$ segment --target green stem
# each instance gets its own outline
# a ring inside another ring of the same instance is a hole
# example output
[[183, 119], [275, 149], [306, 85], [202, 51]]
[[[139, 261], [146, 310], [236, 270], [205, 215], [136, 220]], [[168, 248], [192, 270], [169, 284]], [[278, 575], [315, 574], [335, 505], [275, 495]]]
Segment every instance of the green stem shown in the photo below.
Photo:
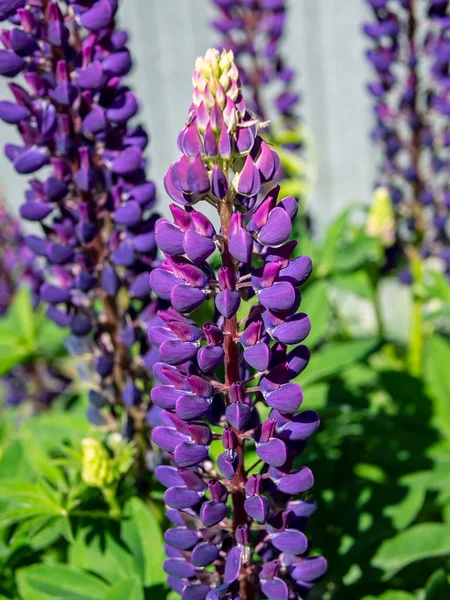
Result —
[[115, 519], [120, 517], [121, 513], [121, 510], [116, 498], [116, 488], [106, 487], [107, 488], [102, 488], [102, 492], [105, 500], [110, 508], [109, 513], [111, 517]]
[[414, 253], [410, 262], [413, 279], [412, 291], [413, 295], [411, 334], [408, 355], [408, 365], [411, 376], [420, 377], [422, 372], [423, 360], [424, 335], [423, 328], [423, 297], [421, 287], [422, 287], [423, 275], [422, 263], [417, 253]]

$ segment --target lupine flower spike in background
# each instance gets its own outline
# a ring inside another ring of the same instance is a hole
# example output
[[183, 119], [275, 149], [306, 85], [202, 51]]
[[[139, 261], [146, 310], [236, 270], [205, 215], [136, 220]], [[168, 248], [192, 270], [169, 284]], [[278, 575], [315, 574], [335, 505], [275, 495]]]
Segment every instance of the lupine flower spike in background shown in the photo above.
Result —
[[[40, 298], [48, 305], [47, 316], [60, 326], [69, 328], [73, 337], [67, 344], [74, 353], [93, 355], [95, 370], [89, 379], [91, 406], [90, 417], [93, 422], [114, 427], [121, 422], [127, 435], [132, 437], [134, 429], [145, 425], [147, 408], [141, 405], [154, 355], [143, 330], [154, 317], [155, 308], [150, 295], [149, 276], [156, 254], [153, 206], [155, 202], [155, 185], [146, 178], [144, 152], [149, 139], [143, 127], [131, 127], [128, 122], [139, 111], [136, 97], [122, 80], [133, 66], [127, 44], [128, 34], [115, 27], [118, 0], [96, 0], [55, 2], [43, 0], [31, 2], [19, 1], [2, 3], [0, 16], [11, 21], [12, 27], [1, 31], [0, 74], [9, 79], [21, 74], [24, 83], [10, 82], [11, 98], [0, 102], [0, 119], [17, 127], [22, 142], [5, 145], [5, 153], [18, 173], [32, 176], [20, 212], [24, 220], [41, 223], [43, 235], [26, 235], [25, 243], [45, 264], [45, 282], [40, 288]], [[43, 167], [48, 167], [43, 176], [34, 175]]]
[[[156, 240], [166, 259], [150, 273], [150, 287], [171, 306], [158, 314], [165, 324], [148, 329], [151, 341], [159, 347], [161, 361], [155, 364], [155, 375], [161, 384], [152, 389], [152, 401], [162, 409], [161, 424], [153, 430], [153, 441], [171, 457], [173, 466], [158, 466], [154, 474], [166, 488], [167, 515], [174, 526], [165, 533], [167, 556], [164, 566], [171, 587], [186, 599], [252, 598], [287, 599], [296, 593], [303, 597], [326, 570], [326, 560], [311, 555], [305, 527], [316, 506], [306, 494], [313, 484], [313, 473], [301, 463], [300, 453], [320, 423], [315, 411], [298, 412], [303, 402], [301, 387], [293, 381], [309, 363], [309, 351], [302, 343], [311, 327], [308, 316], [300, 311], [300, 285], [307, 280], [313, 267], [307, 255], [290, 260], [297, 242], [289, 240], [298, 205], [293, 197], [280, 198], [275, 181], [281, 166], [277, 155], [258, 133], [262, 123], [246, 108], [233, 52], [208, 50], [204, 58], [198, 58], [193, 76], [194, 96], [185, 127], [177, 140], [182, 157], [170, 167], [165, 179], [165, 189], [175, 203], [170, 206], [174, 220], [160, 219], [156, 225]], [[204, 303], [214, 303], [214, 320], [199, 325], [186, 316]], [[200, 211], [204, 201], [216, 208], [220, 222], [219, 231]], [[215, 273], [207, 262], [217, 248], [221, 254], [221, 267]]]
[[392, 254], [400, 258], [400, 279], [406, 283], [413, 283], [414, 306], [413, 313], [413, 372], [420, 372], [422, 337], [421, 329], [423, 261], [432, 257], [440, 270], [448, 274], [450, 269], [448, 212], [450, 204], [449, 167], [448, 149], [450, 142], [448, 131], [449, 100], [448, 91], [448, 43], [449, 19], [447, 15], [448, 1], [432, 0], [423, 3], [416, 0], [367, 0], [374, 13], [375, 21], [364, 25], [364, 32], [373, 41], [373, 47], [367, 51], [367, 57], [376, 71], [376, 79], [367, 86], [375, 101], [376, 125], [372, 135], [379, 146], [381, 157], [379, 167], [378, 184], [387, 187], [396, 212], [396, 245], [388, 253], [388, 262], [392, 262]]
[[[312, 175], [306, 171], [305, 158], [305, 128], [299, 112], [300, 96], [295, 88], [297, 72], [286, 63], [282, 47], [283, 40], [286, 34], [286, 23], [289, 13], [289, 9], [285, 0], [212, 0], [219, 12], [213, 23], [214, 28], [221, 34], [220, 47], [233, 51], [242, 83], [248, 98], [247, 107], [263, 122], [270, 119], [270, 123], [263, 133], [263, 137], [276, 148], [281, 160], [283, 187], [299, 199], [301, 209], [307, 189], [307, 177]], [[312, 165], [308, 164], [309, 171]]]

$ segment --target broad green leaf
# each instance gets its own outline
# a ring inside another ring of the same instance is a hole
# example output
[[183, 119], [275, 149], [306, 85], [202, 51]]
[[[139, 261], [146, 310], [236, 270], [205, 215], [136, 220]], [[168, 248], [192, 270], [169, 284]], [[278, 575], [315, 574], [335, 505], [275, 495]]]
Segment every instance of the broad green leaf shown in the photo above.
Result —
[[377, 347], [378, 341], [372, 338], [349, 342], [339, 342], [327, 344], [321, 351], [313, 353], [311, 359], [310, 363], [305, 371], [298, 376], [295, 381], [304, 386], [331, 376], [337, 375], [345, 367], [361, 360]]
[[89, 529], [83, 529], [78, 534], [74, 542], [69, 549], [69, 562], [72, 566], [91, 571], [100, 576], [112, 584], [134, 576], [139, 576], [139, 566], [137, 562], [125, 545], [116, 539], [108, 531], [103, 536], [95, 535], [93, 530]]
[[296, 198], [302, 198], [306, 193], [308, 189], [308, 184], [306, 178], [302, 177], [300, 178], [296, 178], [284, 179], [279, 182], [280, 190], [279, 197], [283, 198], [287, 196], [293, 196]]
[[38, 478], [44, 477], [54, 484], [63, 483], [64, 481], [64, 477], [62, 471], [55, 466], [48, 453], [44, 451], [37, 437], [32, 435], [30, 431], [25, 428], [21, 431], [22, 443], [25, 450], [25, 458], [28, 463]]
[[449, 582], [448, 577], [444, 570], [441, 569], [432, 574], [426, 585], [425, 596], [425, 600], [448, 600], [450, 597], [450, 586]]
[[378, 549], [372, 561], [372, 565], [384, 571], [383, 580], [390, 579], [392, 576], [403, 568], [415, 562], [429, 558], [441, 556], [445, 556], [450, 554], [450, 525], [438, 523], [420, 523], [393, 537], [384, 541]]
[[31, 355], [29, 349], [19, 343], [13, 346], [4, 346], [0, 344], [0, 377], [4, 375], [10, 371], [13, 367], [19, 364], [23, 364]]
[[328, 283], [324, 280], [318, 280], [308, 287], [302, 295], [302, 308], [310, 318], [312, 326], [311, 332], [308, 337], [308, 344], [310, 348], [314, 348], [318, 343], [324, 339], [327, 333], [331, 316], [331, 308], [328, 296]]
[[426, 491], [422, 488], [411, 488], [400, 502], [395, 505], [388, 506], [383, 509], [383, 513], [392, 520], [392, 523], [396, 530], [400, 530], [404, 529], [411, 524], [418, 514], [422, 507], [425, 499]]
[[17, 582], [20, 594], [23, 600], [54, 600], [58, 599], [83, 600], [103, 600], [108, 591], [108, 586], [99, 579], [80, 570], [66, 565], [60, 564], [45, 565], [41, 564], [21, 569], [17, 572]]
[[30, 350], [34, 350], [36, 345], [36, 316], [32, 304], [30, 290], [24, 286], [15, 294], [14, 300], [7, 314], [8, 322], [14, 326], [18, 339], [22, 340]]
[[357, 269], [365, 263], [379, 260], [382, 254], [382, 245], [378, 239], [362, 235], [355, 239], [342, 244], [338, 249], [331, 264], [333, 271], [340, 272], [345, 272]]
[[448, 438], [450, 438], [450, 344], [442, 337], [438, 335], [434, 335], [429, 339], [425, 349], [425, 363], [424, 374], [426, 386], [430, 395], [434, 401], [434, 414], [433, 421], [436, 427]]
[[376, 596], [366, 596], [361, 600], [416, 600], [416, 596], [406, 592], [399, 590], [388, 590], [380, 596], [374, 597]]
[[425, 290], [427, 295], [430, 300], [440, 300], [447, 304], [450, 304], [450, 286], [447, 279], [444, 274], [436, 271], [425, 272]]
[[316, 270], [316, 276], [323, 277], [328, 275], [334, 262], [338, 245], [343, 238], [351, 212], [354, 207], [349, 207], [338, 215], [336, 219], [331, 223], [327, 229], [325, 239], [321, 249], [320, 261]]
[[144, 593], [141, 581], [137, 578], [129, 579], [119, 582], [112, 587], [107, 594], [103, 600], [144, 600]]
[[329, 390], [329, 385], [326, 383], [311, 384], [313, 385], [302, 386], [303, 395], [304, 399], [304, 407], [308, 409], [312, 409], [317, 410], [322, 409], [326, 407], [328, 398]]
[[32, 473], [30, 466], [26, 459], [26, 452], [21, 441], [15, 438], [4, 450], [5, 451], [1, 454], [0, 463], [0, 478], [24, 478], [24, 479]]
[[162, 535], [157, 521], [152, 512], [150, 507], [146, 506], [142, 501], [135, 497], [130, 499], [127, 503], [124, 510], [125, 521], [122, 527], [122, 537], [130, 550], [137, 564], [144, 586], [148, 586], [161, 584], [165, 581], [166, 577], [162, 567], [165, 556], [164, 552]]

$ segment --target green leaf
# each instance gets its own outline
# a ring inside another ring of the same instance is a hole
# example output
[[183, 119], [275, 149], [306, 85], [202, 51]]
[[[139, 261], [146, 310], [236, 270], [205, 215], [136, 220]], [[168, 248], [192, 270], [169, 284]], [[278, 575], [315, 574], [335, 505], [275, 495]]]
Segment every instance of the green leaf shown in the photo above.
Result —
[[450, 526], [446, 524], [436, 523], [420, 523], [401, 533], [390, 539], [384, 541], [378, 549], [372, 561], [374, 566], [384, 571], [383, 581], [389, 579], [396, 573], [406, 566], [418, 561], [433, 557], [444, 556], [450, 554]]
[[441, 569], [432, 574], [426, 585], [426, 589], [425, 600], [448, 600], [450, 597], [450, 587], [447, 575], [443, 569]]
[[157, 521], [150, 508], [137, 498], [131, 498], [127, 503], [124, 510], [125, 521], [122, 528], [122, 535], [123, 539], [129, 548], [137, 564], [141, 578], [145, 586], [162, 584], [166, 578], [162, 566], [165, 556], [164, 552], [162, 535]]
[[110, 583], [114, 583], [127, 579], [132, 576], [139, 576], [139, 567], [137, 561], [123, 543], [113, 537], [112, 533], [106, 532], [103, 536], [97, 535], [96, 536], [92, 528], [80, 530], [74, 542], [69, 548], [69, 563], [73, 566], [82, 569], [89, 570], [102, 577]]
[[400, 530], [404, 529], [411, 524], [418, 514], [422, 507], [425, 499], [426, 493], [425, 489], [417, 487], [409, 489], [403, 500], [395, 505], [388, 506], [383, 509], [383, 513], [392, 520], [392, 523], [396, 530]]
[[309, 364], [306, 370], [295, 379], [300, 385], [304, 386], [328, 377], [336, 375], [345, 367], [351, 364], [358, 362], [376, 348], [379, 341], [373, 338], [349, 342], [339, 342], [327, 344], [320, 352], [313, 353]]
[[335, 255], [332, 264], [332, 270], [338, 272], [344, 272], [354, 270], [366, 263], [376, 261], [382, 256], [382, 246], [379, 239], [362, 235], [355, 239], [343, 244], [338, 250]]
[[108, 586], [99, 579], [80, 570], [63, 564], [54, 564], [50, 565], [36, 565], [18, 570], [17, 581], [20, 594], [23, 600], [58, 600], [62, 599], [79, 600], [103, 600], [108, 590]]
[[302, 295], [302, 308], [310, 318], [312, 325], [311, 332], [308, 337], [308, 344], [311, 349], [326, 337], [331, 317], [331, 308], [328, 296], [328, 283], [324, 280], [318, 280], [308, 287]]
[[361, 270], [353, 272], [337, 274], [331, 277], [330, 281], [333, 285], [342, 290], [354, 293], [356, 295], [373, 301], [374, 296], [373, 289], [369, 278], [366, 272]]
[[374, 597], [376, 596], [366, 596], [361, 600], [416, 600], [416, 596], [406, 592], [399, 590], [388, 590], [380, 596]]
[[326, 383], [311, 384], [313, 385], [302, 386], [305, 407], [309, 409], [318, 410], [322, 409], [326, 407], [328, 398], [329, 390], [329, 385]]
[[317, 276], [322, 277], [328, 275], [334, 262], [339, 242], [343, 239], [351, 211], [354, 207], [349, 207], [338, 215], [336, 219], [331, 223], [327, 229], [325, 239], [321, 251], [321, 255], [317, 271]]
[[428, 299], [433, 300], [440, 300], [450, 306], [450, 286], [446, 277], [444, 274], [437, 271], [425, 272], [425, 291]]
[[141, 582], [137, 577], [133, 579], [129, 579], [119, 582], [112, 587], [103, 600], [144, 600], [144, 594]]
[[450, 345], [442, 336], [434, 335], [428, 341], [425, 351], [425, 364], [424, 371], [425, 383], [429, 393], [434, 401], [434, 415], [433, 420], [434, 424], [441, 432], [446, 437], [450, 439]]

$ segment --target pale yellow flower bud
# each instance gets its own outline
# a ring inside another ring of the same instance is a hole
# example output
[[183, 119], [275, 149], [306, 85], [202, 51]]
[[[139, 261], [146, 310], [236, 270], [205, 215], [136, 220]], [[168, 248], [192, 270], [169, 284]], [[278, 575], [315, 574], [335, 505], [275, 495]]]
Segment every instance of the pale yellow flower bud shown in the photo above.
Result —
[[395, 240], [395, 217], [394, 210], [388, 189], [384, 187], [380, 187], [375, 190], [371, 207], [370, 206], [366, 228], [366, 232], [369, 236], [380, 238], [385, 246], [391, 246]]

